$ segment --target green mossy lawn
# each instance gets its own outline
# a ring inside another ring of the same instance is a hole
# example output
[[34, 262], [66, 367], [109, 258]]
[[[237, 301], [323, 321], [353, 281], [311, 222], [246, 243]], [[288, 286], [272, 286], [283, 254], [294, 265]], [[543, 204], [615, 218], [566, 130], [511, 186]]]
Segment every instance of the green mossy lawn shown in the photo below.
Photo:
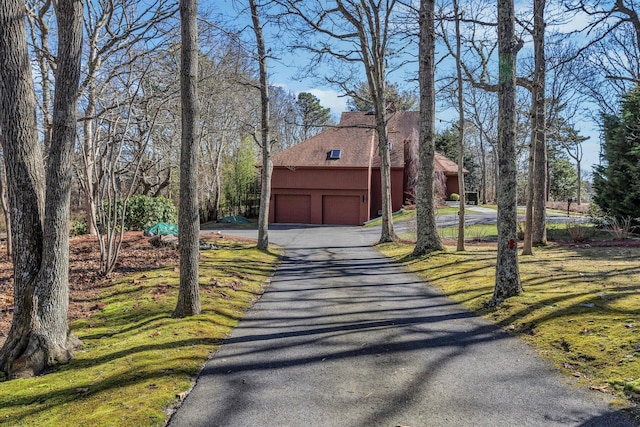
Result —
[[411, 258], [412, 244], [392, 243], [378, 246], [383, 253], [399, 261], [456, 301], [530, 343], [544, 356], [569, 375], [579, 378], [591, 388], [617, 395], [621, 403], [640, 402], [640, 247], [546, 247], [536, 249], [534, 256], [519, 256], [521, 277], [525, 291], [522, 295], [509, 299], [493, 310], [483, 307], [491, 298], [495, 281], [495, 245], [469, 245], [466, 252], [440, 251], [423, 258]]
[[[394, 213], [393, 214], [393, 221], [396, 222], [404, 220], [408, 220], [416, 218], [416, 213], [415, 209], [403, 209]], [[443, 207], [436, 210], [436, 215], [446, 215], [457, 214], [460, 208], [454, 207]], [[370, 227], [377, 226], [381, 225], [382, 221], [381, 217], [378, 217], [367, 222], [363, 227]], [[465, 210], [468, 212], [473, 213], [473, 207], [469, 207]]]
[[0, 382], [0, 424], [14, 426], [163, 426], [170, 412], [190, 388], [195, 376], [210, 355], [237, 323], [245, 310], [259, 298], [279, 259], [279, 254], [259, 251], [252, 244], [215, 240], [220, 249], [201, 252], [200, 274], [202, 315], [176, 320], [170, 316], [176, 304], [179, 275], [176, 268], [159, 269], [119, 279], [102, 294], [99, 304], [102, 310], [89, 318], [74, 322], [71, 326], [73, 332], [84, 342], [84, 346], [70, 363], [40, 377]]

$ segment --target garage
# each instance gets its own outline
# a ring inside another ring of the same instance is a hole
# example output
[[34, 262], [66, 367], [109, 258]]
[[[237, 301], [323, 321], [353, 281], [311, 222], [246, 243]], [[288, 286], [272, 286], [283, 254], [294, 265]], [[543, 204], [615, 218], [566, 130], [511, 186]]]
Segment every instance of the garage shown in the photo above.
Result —
[[360, 196], [347, 196], [325, 195], [322, 200], [323, 220], [323, 224], [344, 225], [361, 225], [360, 214]]
[[307, 224], [311, 222], [311, 195], [281, 195], [279, 194], [275, 196], [275, 222], [280, 223], [298, 223]]

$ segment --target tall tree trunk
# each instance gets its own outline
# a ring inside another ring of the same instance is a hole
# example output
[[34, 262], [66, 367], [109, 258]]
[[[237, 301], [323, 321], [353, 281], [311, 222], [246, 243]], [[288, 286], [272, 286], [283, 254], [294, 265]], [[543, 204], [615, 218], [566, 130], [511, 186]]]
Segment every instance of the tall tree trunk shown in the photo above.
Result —
[[391, 242], [397, 239], [394, 229], [392, 210], [391, 181], [390, 156], [391, 144], [388, 138], [386, 122], [387, 122], [386, 114], [386, 110], [384, 106], [383, 96], [376, 108], [376, 128], [378, 135], [378, 144], [380, 160], [382, 203], [382, 218], [381, 235], [379, 243]]
[[488, 175], [487, 169], [486, 152], [484, 144], [483, 132], [480, 129], [479, 136], [479, 140], [481, 156], [481, 160], [482, 178], [481, 176], [482, 194], [481, 199], [483, 205], [487, 203], [487, 173]]
[[200, 227], [199, 220], [198, 187], [199, 133], [198, 126], [200, 118], [198, 99], [198, 61], [197, 0], [180, 0], [181, 38], [181, 69], [180, 78], [181, 86], [182, 132], [180, 170], [179, 242], [180, 260], [180, 285], [177, 304], [173, 314], [174, 318], [200, 314], [201, 309], [199, 294], [199, 239]]
[[273, 166], [271, 159], [271, 149], [269, 137], [269, 99], [266, 52], [262, 30], [257, 6], [255, 0], [249, 0], [254, 31], [256, 39], [259, 61], [260, 86], [261, 100], [261, 138], [260, 142], [262, 153], [262, 163], [260, 203], [258, 223], [258, 248], [264, 250], [268, 249], [269, 241], [268, 233], [269, 209], [271, 194], [271, 178]]
[[534, 174], [535, 142], [534, 136], [532, 135], [529, 148], [528, 170], [526, 192], [526, 207], [525, 220], [524, 235], [522, 255], [533, 255], [532, 244], [532, 235], [534, 191]]
[[579, 207], [581, 204], [581, 162], [579, 159], [576, 164], [577, 168], [577, 203]]
[[14, 375], [15, 362], [23, 353], [28, 343], [35, 316], [35, 304], [34, 300], [35, 280], [41, 262], [43, 233], [42, 219], [44, 203], [44, 174], [41, 152], [36, 133], [34, 88], [26, 41], [26, 32], [24, 20], [24, 3], [19, 0], [7, 0], [0, 3], [0, 57], [4, 59], [0, 71], [0, 103], [0, 125], [3, 135], [2, 139], [9, 194], [9, 199], [13, 223], [12, 232], [14, 244], [14, 310], [12, 324], [6, 340], [0, 352], [0, 369], [10, 375]]
[[544, 16], [545, 0], [534, 0], [534, 60], [535, 64], [532, 97], [534, 103], [533, 112], [535, 117], [533, 121], [535, 134], [534, 197], [532, 234], [532, 244], [537, 245], [545, 245], [547, 241], [546, 219], [547, 157], [546, 130], [545, 82], [546, 78], [546, 66], [544, 50], [545, 42], [545, 28]]
[[49, 366], [66, 361], [72, 356], [72, 349], [80, 343], [69, 334], [67, 322], [68, 292], [68, 243], [71, 176], [71, 158], [76, 126], [76, 99], [79, 81], [82, 40], [82, 0], [61, 0], [55, 5], [58, 24], [58, 50], [52, 136], [48, 166], [46, 198], [46, 214], [44, 211], [44, 173], [40, 148], [35, 133], [35, 103], [24, 26], [22, 2], [11, 0], [0, 5], [0, 57], [4, 57], [6, 66], [0, 67], [0, 75], [4, 84], [0, 96], [4, 106], [0, 120], [3, 131], [11, 209], [14, 214], [12, 231], [15, 245], [14, 258], [14, 317], [9, 335], [0, 353], [0, 368], [12, 377], [36, 375]]
[[[3, 163], [0, 167], [0, 205], [1, 205], [4, 217], [6, 230], [6, 243], [7, 255], [9, 259], [12, 259], [13, 253], [13, 245], [11, 229], [11, 215], [9, 206], [8, 195], [7, 181], [5, 168]], [[2, 138], [1, 133], [0, 135], [0, 141]]]
[[457, 98], [459, 114], [458, 155], [458, 174], [459, 196], [458, 228], [457, 251], [465, 251], [465, 208], [466, 196], [464, 176], [464, 141], [465, 131], [464, 127], [465, 119], [463, 97], [463, 86], [461, 58], [461, 51], [460, 18], [457, 0], [453, 0], [453, 5], [455, 17], [456, 49], [456, 60], [457, 82], [458, 85]]
[[84, 112], [85, 118], [83, 128], [83, 151], [85, 191], [85, 211], [87, 227], [87, 234], [94, 235], [98, 235], [96, 224], [96, 217], [97, 213], [95, 197], [94, 174], [96, 161], [95, 157], [94, 140], [94, 127], [96, 111], [96, 92], [95, 77], [89, 77], [89, 83], [87, 89], [87, 105]]
[[498, 199], [498, 213], [497, 217], [498, 239], [498, 249], [496, 267], [496, 281], [493, 295], [490, 305], [497, 305], [507, 298], [522, 293], [519, 271], [517, 248], [517, 218], [516, 205], [517, 169], [515, 147], [516, 124], [515, 117], [516, 85], [516, 57], [520, 46], [516, 43], [514, 7], [514, 0], [498, 0], [498, 39], [499, 63], [498, 101], [499, 107], [498, 138], [498, 151], [499, 171], [497, 195]]
[[434, 163], [435, 153], [435, 45], [435, 31], [434, 27], [435, 5], [435, 0], [421, 0], [419, 16], [420, 25], [419, 56], [420, 112], [420, 125], [419, 148], [420, 154], [416, 208], [416, 217], [417, 235], [413, 256], [420, 256], [435, 250], [439, 250], [443, 248], [437, 229], [435, 210], [435, 188], [434, 183], [435, 167]]
[[26, 7], [30, 8], [27, 13], [31, 29], [31, 41], [34, 46], [33, 52], [35, 56], [39, 69], [40, 90], [41, 102], [40, 109], [42, 113], [42, 129], [44, 130], [43, 141], [44, 154], [45, 160], [48, 156], [52, 135], [52, 124], [53, 120], [51, 112], [51, 80], [50, 76], [51, 70], [50, 63], [51, 53], [49, 49], [49, 36], [50, 32], [49, 23], [50, 13], [52, 2], [48, 1], [41, 2], [28, 2]]
[[[58, 26], [58, 50], [53, 110], [52, 135], [47, 166], [43, 256], [35, 291], [38, 301], [36, 322], [27, 352], [34, 351], [30, 357], [35, 358], [42, 357], [45, 362], [44, 367], [68, 361], [72, 356], [72, 351], [79, 345], [79, 341], [70, 335], [67, 318], [69, 295], [69, 242], [70, 200], [72, 173], [72, 157], [77, 125], [76, 110], [77, 95], [79, 86], [83, 39], [82, 19], [83, 15], [83, 0], [59, 0], [56, 4], [56, 11]], [[36, 355], [39, 350], [43, 356]]]
[[498, 153], [498, 149], [497, 144], [493, 146], [492, 154], [493, 160], [493, 200], [497, 201], [498, 185], [500, 169], [499, 166]]

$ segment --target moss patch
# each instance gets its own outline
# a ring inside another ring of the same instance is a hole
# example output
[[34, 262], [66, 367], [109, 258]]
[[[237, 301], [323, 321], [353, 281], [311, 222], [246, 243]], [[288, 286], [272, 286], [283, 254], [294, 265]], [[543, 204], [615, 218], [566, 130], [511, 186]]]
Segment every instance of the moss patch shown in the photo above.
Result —
[[[393, 221], [396, 222], [404, 220], [408, 220], [415, 219], [416, 215], [416, 209], [410, 210], [403, 210], [393, 213]], [[455, 207], [445, 207], [436, 209], [436, 215], [452, 215], [458, 214], [459, 208]], [[364, 227], [369, 227], [381, 225], [382, 220], [380, 216], [366, 223]], [[472, 206], [465, 209], [466, 213], [475, 213]]]
[[176, 320], [171, 315], [176, 303], [179, 280], [177, 268], [162, 269], [127, 277], [114, 282], [100, 298], [101, 311], [90, 318], [77, 321], [71, 325], [72, 331], [84, 342], [84, 346], [70, 363], [49, 374], [40, 377], [0, 382], [0, 424], [16, 426], [57, 426], [68, 425], [91, 426], [163, 426], [168, 416], [167, 409], [179, 402], [208, 357], [237, 323], [246, 309], [262, 294], [267, 278], [271, 276], [278, 261], [278, 254], [260, 251], [250, 244], [215, 240], [221, 250], [201, 251], [200, 275], [202, 315]]
[[567, 374], [580, 378], [592, 388], [613, 393], [623, 400], [628, 399], [636, 403], [640, 400], [640, 249], [624, 247], [596, 248], [570, 248], [548, 247], [536, 249], [534, 256], [520, 256], [521, 278], [525, 291], [522, 295], [509, 299], [495, 309], [487, 309], [483, 306], [491, 298], [495, 281], [495, 245], [472, 246], [465, 252], [442, 251], [420, 258], [411, 258], [412, 245], [393, 243], [378, 246], [384, 254], [404, 263], [408, 268], [457, 301], [526, 341]]

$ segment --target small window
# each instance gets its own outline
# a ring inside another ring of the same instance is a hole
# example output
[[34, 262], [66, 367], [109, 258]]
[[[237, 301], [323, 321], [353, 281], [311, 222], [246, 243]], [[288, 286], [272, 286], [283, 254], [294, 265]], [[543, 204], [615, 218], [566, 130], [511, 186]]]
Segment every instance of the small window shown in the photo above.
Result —
[[327, 154], [327, 160], [335, 160], [340, 159], [341, 155], [341, 150], [339, 149], [331, 149]]

